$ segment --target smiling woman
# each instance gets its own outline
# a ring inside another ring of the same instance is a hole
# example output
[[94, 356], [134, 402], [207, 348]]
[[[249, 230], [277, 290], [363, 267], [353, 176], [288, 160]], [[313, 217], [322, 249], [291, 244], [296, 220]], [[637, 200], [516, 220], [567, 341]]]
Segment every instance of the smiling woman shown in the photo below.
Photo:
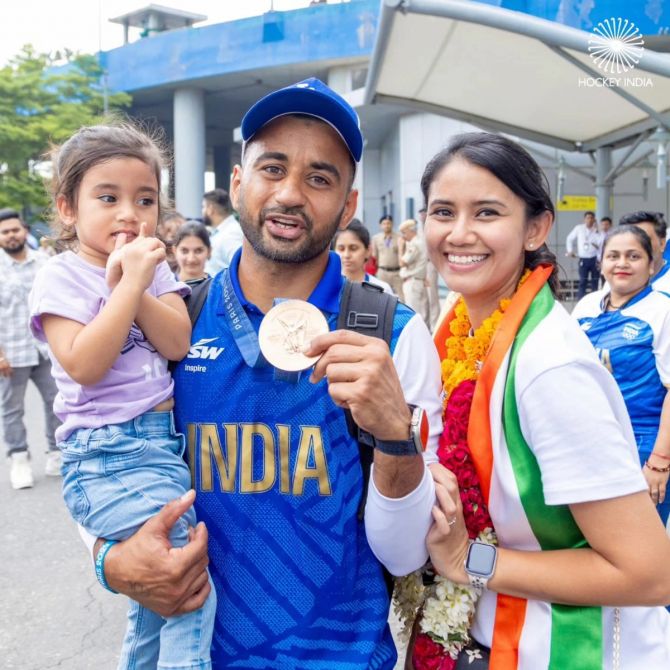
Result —
[[633, 425], [640, 463], [651, 496], [664, 524], [670, 515], [670, 502], [667, 491], [670, 468], [670, 402], [667, 391], [670, 380], [670, 297], [651, 289], [650, 280], [654, 270], [652, 241], [644, 229], [636, 225], [622, 225], [609, 235], [603, 250], [602, 271], [610, 287], [586, 296], [576, 305], [573, 314], [595, 348], [602, 363], [613, 375], [621, 391]]
[[[665, 667], [670, 663], [670, 615], [660, 605], [670, 603], [670, 572], [656, 567], [670, 564], [670, 542], [650, 502], [635, 454], [633, 434], [625, 406], [613, 380], [578, 327], [551, 293], [557, 263], [544, 244], [553, 222], [553, 207], [544, 175], [530, 155], [516, 143], [497, 135], [477, 133], [458, 136], [428, 164], [421, 182], [427, 205], [426, 237], [431, 258], [450, 288], [462, 296], [434, 335], [442, 361], [445, 427], [438, 447], [439, 464], [431, 467], [438, 497], [427, 542], [437, 583], [427, 591], [415, 630], [414, 653], [407, 663], [417, 670], [436, 667], [555, 670], [578, 667], [584, 670]], [[413, 597], [422, 582], [416, 580], [411, 588], [402, 589], [404, 610], [411, 613], [420, 603]]]

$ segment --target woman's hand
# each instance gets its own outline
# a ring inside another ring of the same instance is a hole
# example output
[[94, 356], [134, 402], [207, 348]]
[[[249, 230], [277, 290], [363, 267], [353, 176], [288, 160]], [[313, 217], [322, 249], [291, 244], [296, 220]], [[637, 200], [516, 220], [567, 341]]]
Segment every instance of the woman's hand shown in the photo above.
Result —
[[[663, 503], [666, 497], [667, 485], [670, 472], [659, 472], [650, 468], [645, 465], [642, 470], [649, 489], [649, 493], [652, 500], [655, 505]], [[650, 457], [650, 465], [657, 468], [662, 468], [667, 466], [669, 462], [660, 462], [660, 459], [653, 459], [653, 453]]]
[[427, 536], [427, 546], [433, 566], [438, 574], [460, 584], [469, 584], [469, 579], [464, 568], [466, 556], [469, 544], [468, 535], [465, 525], [457, 480], [453, 473], [439, 464], [434, 464], [429, 467], [435, 483], [436, 503], [432, 511], [434, 522]]

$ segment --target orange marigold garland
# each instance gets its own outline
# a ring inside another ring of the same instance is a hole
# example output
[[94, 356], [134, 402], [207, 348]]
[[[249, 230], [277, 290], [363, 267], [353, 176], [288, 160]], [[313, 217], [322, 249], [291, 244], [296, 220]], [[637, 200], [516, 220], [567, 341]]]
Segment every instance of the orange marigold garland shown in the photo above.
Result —
[[[446, 341], [446, 357], [442, 364], [442, 376], [444, 392], [444, 429], [439, 441], [438, 452], [439, 461], [457, 475], [466, 526], [470, 538], [496, 544], [496, 538], [467, 443], [467, 431], [470, 409], [476, 381], [491, 344], [492, 339], [511, 301], [502, 299], [499, 306], [471, 335], [471, 326], [465, 303], [459, 298], [450, 327], [451, 334]], [[408, 634], [417, 615], [421, 611], [420, 627], [415, 642], [412, 659], [415, 670], [452, 670], [460, 653], [470, 641], [468, 632], [481, 590], [472, 587], [455, 584], [440, 576], [435, 576], [433, 582], [424, 586], [423, 571], [432, 576], [432, 569], [430, 565], [397, 581], [394, 608], [404, 623], [404, 632]], [[518, 286], [522, 285], [530, 274], [529, 270], [523, 274]], [[476, 655], [476, 651], [466, 650], [469, 655]]]

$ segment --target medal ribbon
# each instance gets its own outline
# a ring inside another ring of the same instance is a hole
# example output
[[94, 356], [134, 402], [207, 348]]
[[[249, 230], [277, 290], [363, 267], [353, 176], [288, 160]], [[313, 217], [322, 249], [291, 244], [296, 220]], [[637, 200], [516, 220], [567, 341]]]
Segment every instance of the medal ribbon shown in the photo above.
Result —
[[246, 364], [252, 368], [259, 368], [268, 364], [261, 351], [257, 334], [241, 304], [235, 292], [230, 276], [229, 269], [225, 269], [221, 274], [222, 296], [225, 317], [238, 349]]

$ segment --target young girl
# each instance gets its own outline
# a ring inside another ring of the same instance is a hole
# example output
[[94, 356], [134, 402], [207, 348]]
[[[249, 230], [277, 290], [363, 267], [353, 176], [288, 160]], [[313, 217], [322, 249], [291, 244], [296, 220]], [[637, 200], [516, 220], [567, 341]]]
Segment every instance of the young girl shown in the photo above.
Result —
[[178, 279], [190, 285], [199, 283], [208, 276], [204, 266], [211, 255], [211, 247], [210, 236], [204, 224], [194, 221], [190, 221], [183, 224], [176, 233], [174, 243], [176, 260], [178, 267]]
[[[160, 178], [163, 161], [161, 151], [153, 140], [131, 125], [98, 126], [81, 129], [53, 153], [54, 175], [51, 188], [60, 240], [68, 243], [71, 249], [51, 259], [38, 275], [31, 296], [31, 327], [38, 338], [48, 341], [58, 393], [54, 410], [63, 423], [55, 435], [63, 456], [64, 499], [74, 519], [93, 535], [106, 540], [96, 556], [96, 575], [105, 588], [104, 556], [113, 542], [129, 537], [167, 502], [183, 495], [190, 487], [190, 474], [183, 459], [184, 437], [175, 432], [172, 411], [173, 383], [167, 369], [167, 360], [181, 359], [189, 350], [190, 324], [182, 297], [190, 289], [174, 279], [166, 263], [164, 244], [154, 237], [160, 213]], [[166, 620], [132, 601], [119, 668], [211, 668], [210, 649], [216, 600], [213, 590], [203, 609]], [[175, 525], [170, 539], [176, 547], [188, 543], [188, 527], [196, 524], [192, 509]]]

